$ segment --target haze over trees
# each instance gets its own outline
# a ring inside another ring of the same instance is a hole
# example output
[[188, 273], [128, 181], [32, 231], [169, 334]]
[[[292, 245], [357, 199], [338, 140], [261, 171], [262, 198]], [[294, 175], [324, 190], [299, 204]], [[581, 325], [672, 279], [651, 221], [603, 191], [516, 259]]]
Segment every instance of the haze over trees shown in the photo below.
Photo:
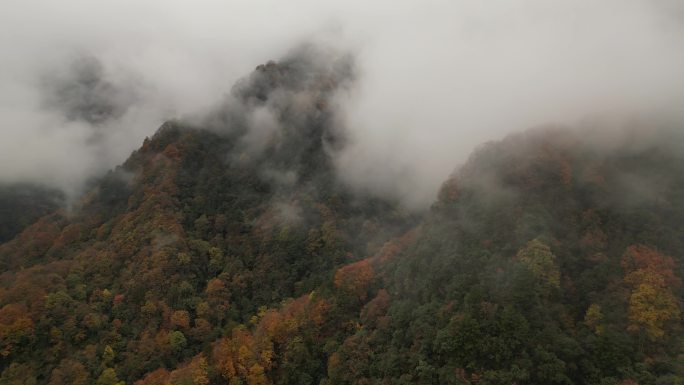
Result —
[[314, 48], [305, 47], [278, 61], [262, 65], [235, 86], [223, 104], [198, 119], [168, 121], [121, 165], [99, 178], [69, 210], [55, 208], [48, 192], [0, 199], [3, 205], [18, 199], [32, 209], [2, 218], [8, 225], [0, 251], [0, 384], [249, 384], [678, 384], [684, 382], [684, 332], [682, 323], [684, 226], [684, 142], [681, 127], [658, 123], [627, 124], [612, 131], [594, 130], [600, 121], [581, 127], [542, 127], [481, 145], [445, 182], [429, 211], [409, 211], [399, 201], [354, 188], [340, 180], [335, 158], [350, 140], [338, 119], [335, 101], [355, 77], [354, 61], [345, 54], [321, 61]]

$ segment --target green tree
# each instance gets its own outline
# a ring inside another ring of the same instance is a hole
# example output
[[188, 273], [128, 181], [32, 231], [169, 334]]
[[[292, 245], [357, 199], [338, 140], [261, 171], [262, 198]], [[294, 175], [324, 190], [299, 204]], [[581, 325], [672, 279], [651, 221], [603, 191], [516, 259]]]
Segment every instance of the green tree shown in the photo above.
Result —
[[169, 334], [169, 343], [172, 348], [175, 352], [179, 352], [183, 350], [186, 346], [187, 344], [187, 340], [184, 334], [180, 331], [174, 331]]

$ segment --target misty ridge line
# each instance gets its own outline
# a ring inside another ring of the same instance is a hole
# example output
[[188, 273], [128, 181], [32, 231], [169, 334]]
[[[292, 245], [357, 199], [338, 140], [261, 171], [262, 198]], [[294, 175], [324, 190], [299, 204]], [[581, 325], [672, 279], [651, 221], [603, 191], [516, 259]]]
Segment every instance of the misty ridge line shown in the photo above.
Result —
[[[152, 3], [140, 21], [155, 20], [158, 31], [142, 29], [137, 23], [138, 40], [101, 26], [80, 23], [66, 15], [70, 5], [86, 6], [76, 1], [66, 3], [47, 26], [68, 32], [58, 36], [37, 36], [8, 19], [3, 28], [12, 28], [25, 45], [3, 38], [0, 47], [17, 54], [0, 67], [5, 75], [0, 79], [12, 93], [1, 98], [0, 113], [6, 128], [0, 150], [0, 182], [32, 182], [58, 187], [74, 198], [81, 194], [87, 181], [120, 163], [166, 120], [177, 118], [194, 124], [203, 116], [210, 129], [218, 128], [205, 117], [217, 108], [226, 108], [243, 127], [249, 127], [241, 141], [246, 154], [259, 154], [302, 123], [292, 114], [283, 122], [283, 109], [307, 108], [312, 96], [293, 86], [311, 81], [304, 76], [271, 95], [266, 105], [225, 102], [239, 92], [240, 80], [227, 96], [221, 97], [250, 68], [288, 47], [303, 45], [296, 41], [314, 41], [316, 61], [309, 58], [313, 75], [344, 55], [354, 62], [354, 76], [328, 98], [328, 131], [321, 137], [342, 182], [364, 192], [401, 200], [407, 207], [422, 210], [434, 202], [441, 184], [479, 143], [549, 122], [581, 127], [587, 115], [610, 121], [630, 120], [632, 116], [669, 120], [676, 126], [683, 120], [677, 102], [684, 93], [682, 35], [681, 7], [670, 1], [557, 2], [552, 6], [533, 0], [495, 8], [472, 1], [428, 5], [417, 11], [409, 1], [388, 8], [388, 4], [368, 5], [352, 2], [328, 8], [311, 7], [276, 21], [248, 7], [232, 16], [187, 10], [175, 3], [167, 4], [166, 13], [149, 17], [164, 6]], [[217, 43], [233, 42], [226, 48], [206, 43], [189, 24], [170, 32], [181, 14], [188, 20], [203, 20], [214, 29]], [[259, 13], [255, 21], [271, 28], [249, 36], [243, 46], [227, 38], [252, 26], [229, 18]], [[265, 170], [265, 177], [291, 184], [299, 170]], [[19, 20], [28, 18], [30, 7], [9, 3], [8, 14]], [[320, 23], [334, 13], [342, 30], [321, 33]], [[129, 19], [122, 8], [111, 7], [113, 21]], [[385, 23], [378, 24], [364, 13], [386, 15]], [[169, 36], [180, 37], [176, 46], [169, 45]], [[204, 51], [188, 48], [196, 42]], [[60, 50], [46, 48], [56, 42]], [[240, 65], [225, 65], [232, 60]]]

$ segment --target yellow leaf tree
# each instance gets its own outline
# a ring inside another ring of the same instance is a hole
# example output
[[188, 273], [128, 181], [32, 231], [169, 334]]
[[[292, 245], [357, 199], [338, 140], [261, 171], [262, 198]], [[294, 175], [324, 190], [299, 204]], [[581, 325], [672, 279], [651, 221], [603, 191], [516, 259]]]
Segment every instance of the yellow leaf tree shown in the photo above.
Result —
[[679, 280], [674, 273], [674, 263], [672, 258], [663, 255], [657, 251], [645, 246], [635, 245], [628, 248], [622, 259], [622, 265], [625, 271], [625, 281], [631, 288], [629, 299], [629, 323], [628, 330], [635, 332], [643, 331], [652, 342], [664, 337], [668, 325], [679, 320], [681, 315], [678, 303], [670, 288], [671, 286], [679, 284]]

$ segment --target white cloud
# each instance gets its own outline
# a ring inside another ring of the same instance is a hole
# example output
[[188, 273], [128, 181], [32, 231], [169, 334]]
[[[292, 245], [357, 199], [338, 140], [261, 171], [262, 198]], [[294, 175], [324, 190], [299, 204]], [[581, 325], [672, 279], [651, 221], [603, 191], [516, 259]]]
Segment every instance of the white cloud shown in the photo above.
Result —
[[[379, 193], [392, 193], [419, 207], [432, 200], [441, 181], [477, 144], [515, 130], [549, 122], [568, 123], [592, 114], [649, 114], [679, 111], [684, 94], [684, 14], [681, 2], [674, 0], [535, 0], [369, 1], [258, 0], [254, 1], [88, 0], [4, 0], [0, 6], [0, 165], [0, 181], [38, 180], [75, 190], [82, 180], [124, 160], [164, 119], [200, 110], [218, 101], [237, 79], [249, 73], [256, 65], [279, 57], [303, 39], [322, 39], [356, 52], [360, 81], [344, 103], [345, 119], [354, 142], [338, 159], [346, 180]], [[98, 141], [92, 142], [93, 127], [66, 119], [43, 105], [44, 94], [40, 79], [68, 67], [75, 55], [93, 55], [102, 62], [108, 81], [134, 87], [140, 98], [122, 117], [106, 124]]]

